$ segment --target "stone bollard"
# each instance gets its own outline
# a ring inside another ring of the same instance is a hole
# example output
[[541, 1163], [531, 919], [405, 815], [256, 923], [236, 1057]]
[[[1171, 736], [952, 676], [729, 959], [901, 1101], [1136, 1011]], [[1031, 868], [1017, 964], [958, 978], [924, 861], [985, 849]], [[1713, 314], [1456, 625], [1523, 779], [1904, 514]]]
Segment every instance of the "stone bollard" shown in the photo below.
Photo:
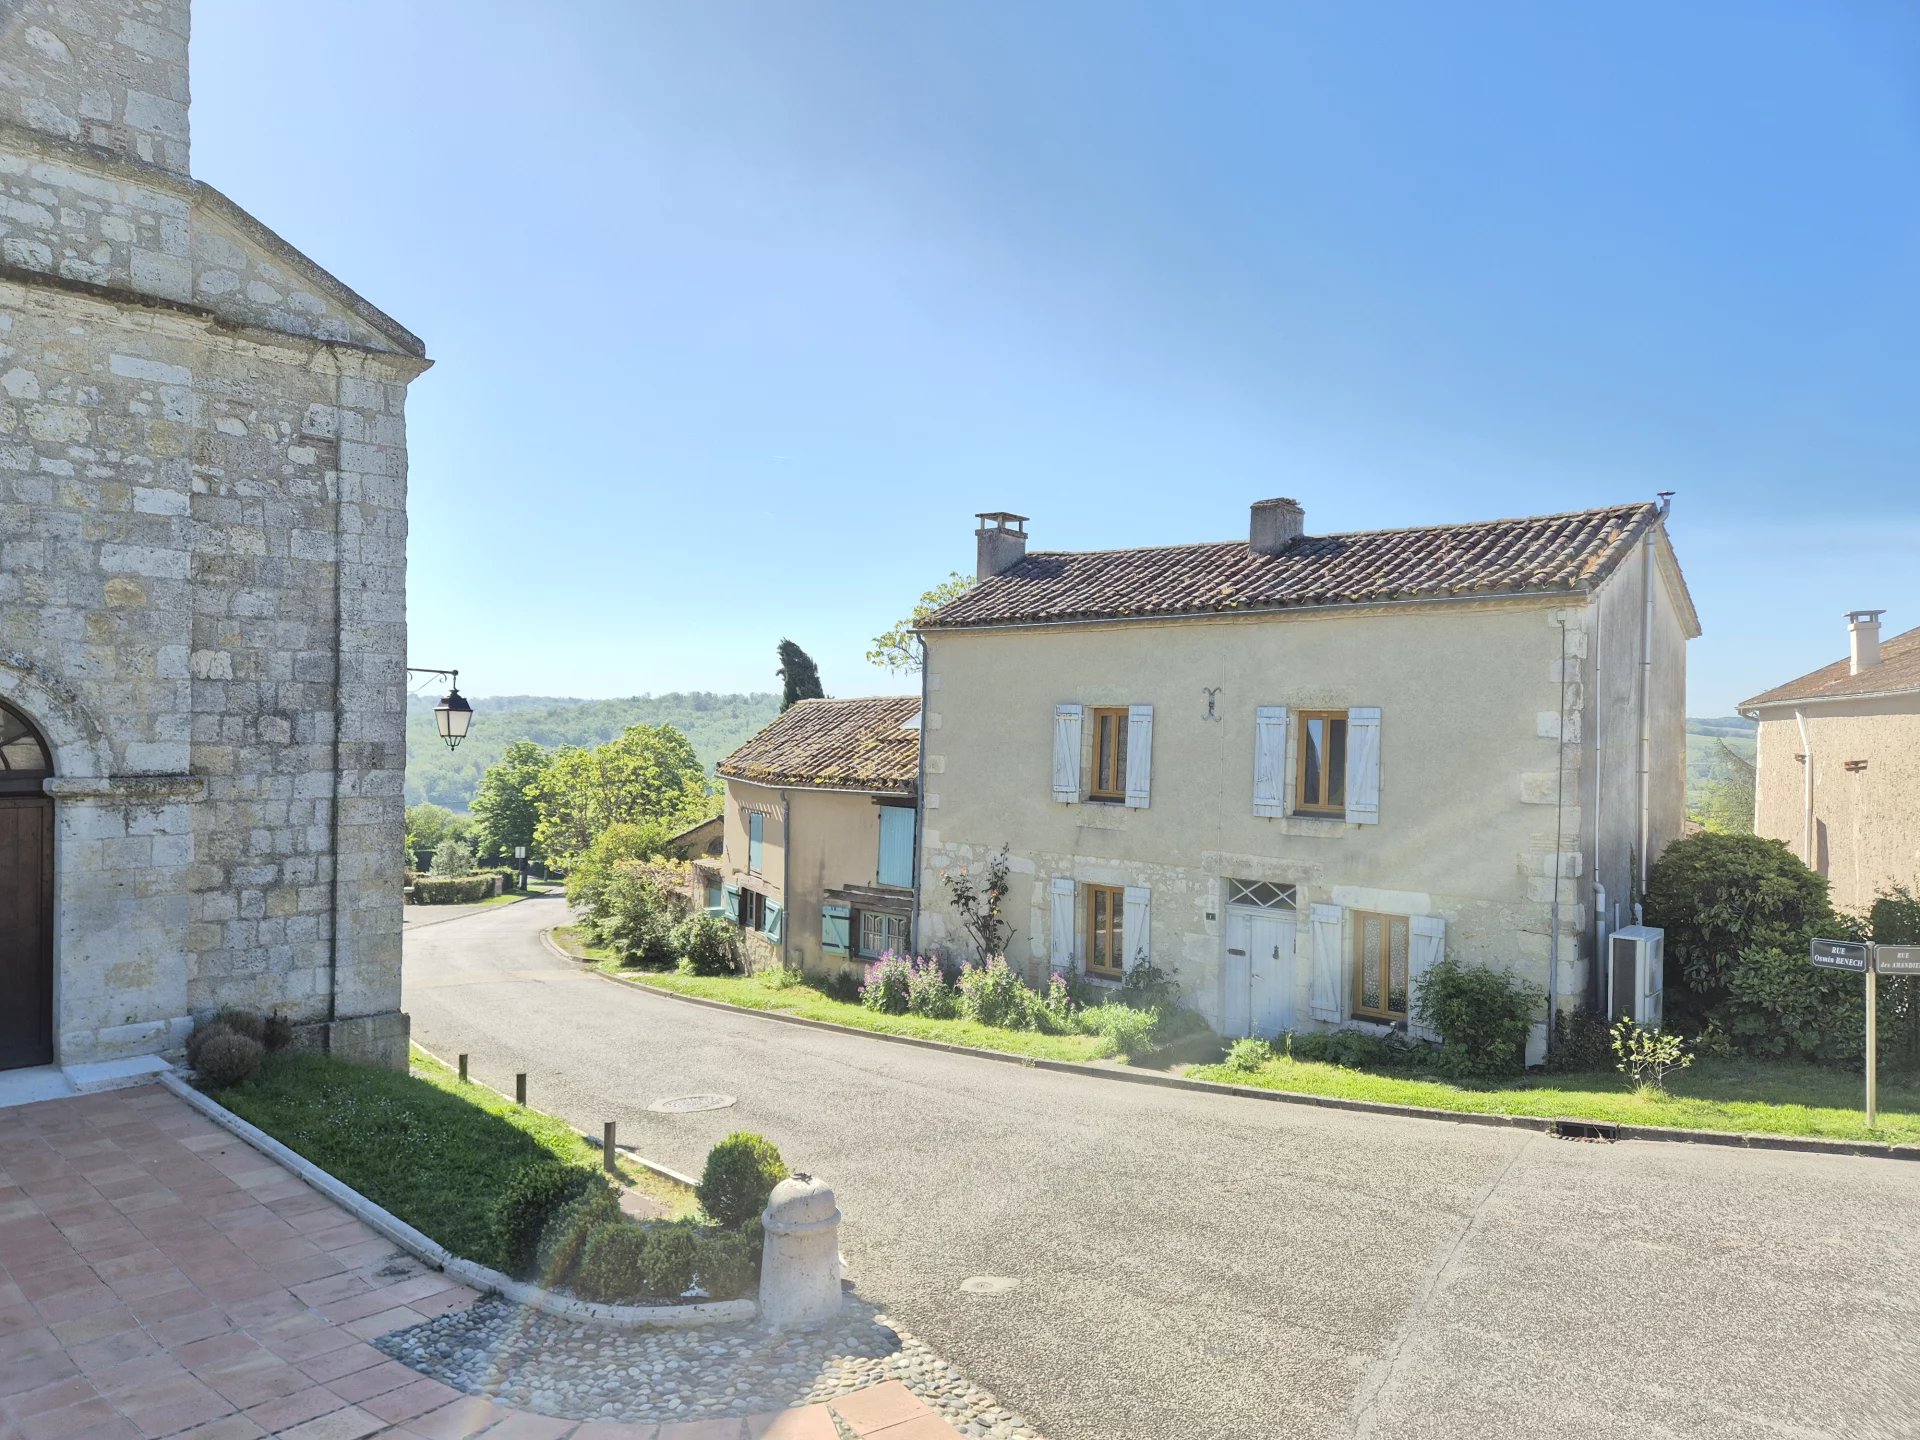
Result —
[[840, 1311], [841, 1293], [838, 1234], [841, 1217], [832, 1188], [808, 1175], [798, 1172], [775, 1187], [762, 1218], [765, 1235], [760, 1291], [761, 1320], [775, 1330], [808, 1328], [832, 1321]]

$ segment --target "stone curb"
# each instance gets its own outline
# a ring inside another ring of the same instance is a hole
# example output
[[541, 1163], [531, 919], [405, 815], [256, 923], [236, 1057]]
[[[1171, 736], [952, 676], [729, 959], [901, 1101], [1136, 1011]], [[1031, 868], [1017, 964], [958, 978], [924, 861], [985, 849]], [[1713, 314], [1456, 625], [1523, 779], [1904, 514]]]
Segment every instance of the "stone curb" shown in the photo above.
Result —
[[752, 1321], [759, 1313], [755, 1301], [741, 1299], [680, 1306], [631, 1306], [594, 1304], [565, 1297], [456, 1255], [192, 1086], [175, 1071], [159, 1076], [162, 1085], [203, 1115], [294, 1173], [297, 1177], [424, 1264], [483, 1293], [496, 1293], [515, 1303], [573, 1321], [615, 1330], [686, 1327]]
[[[875, 1031], [686, 995], [595, 970], [591, 972], [614, 983], [680, 1002], [783, 1023], [1028, 1067], [1127, 1083], [1209, 1093], [1247, 1099], [1486, 1127], [1523, 1129], [1552, 1135], [1560, 1121], [1549, 1117], [1464, 1112], [1228, 1084], [1130, 1069], [1047, 1059]], [[1920, 1161], [1920, 1145], [1733, 1132], [1706, 1131], [1618, 1124], [1618, 1139]], [[543, 930], [541, 938], [555, 955], [589, 967], [594, 963], [568, 954]], [[1612, 1124], [1604, 1121], [1578, 1121], [1583, 1124]]]

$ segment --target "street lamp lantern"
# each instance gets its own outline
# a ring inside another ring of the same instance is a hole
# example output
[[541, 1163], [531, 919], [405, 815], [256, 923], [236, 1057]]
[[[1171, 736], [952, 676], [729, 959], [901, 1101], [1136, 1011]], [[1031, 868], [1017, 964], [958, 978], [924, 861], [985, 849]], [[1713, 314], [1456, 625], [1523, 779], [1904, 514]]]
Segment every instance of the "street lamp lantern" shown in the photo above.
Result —
[[415, 673], [447, 676], [450, 681], [449, 691], [435, 708], [434, 713], [438, 734], [447, 744], [450, 750], [456, 749], [469, 731], [473, 712], [470, 703], [460, 695], [457, 686], [457, 670], [448, 670], [408, 667], [408, 673]]

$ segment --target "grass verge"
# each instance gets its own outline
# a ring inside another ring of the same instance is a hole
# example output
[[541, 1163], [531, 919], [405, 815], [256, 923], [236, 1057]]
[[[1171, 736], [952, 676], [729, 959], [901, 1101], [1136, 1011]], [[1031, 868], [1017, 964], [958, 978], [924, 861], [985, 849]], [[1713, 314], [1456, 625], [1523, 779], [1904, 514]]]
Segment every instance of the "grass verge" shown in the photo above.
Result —
[[1904, 1076], [1880, 1085], [1878, 1127], [1865, 1125], [1863, 1083], [1859, 1077], [1792, 1064], [1743, 1061], [1701, 1061], [1670, 1080], [1670, 1094], [1638, 1094], [1624, 1076], [1613, 1072], [1549, 1075], [1482, 1084], [1375, 1072], [1281, 1058], [1248, 1073], [1217, 1065], [1190, 1068], [1192, 1078], [1278, 1090], [1461, 1112], [1573, 1118], [1682, 1129], [1920, 1144], [1920, 1078]]
[[[495, 1265], [489, 1223], [494, 1200], [510, 1175], [527, 1162], [550, 1157], [581, 1165], [598, 1165], [600, 1152], [558, 1118], [518, 1106], [483, 1086], [460, 1083], [456, 1073], [415, 1048], [409, 1074], [350, 1064], [312, 1053], [272, 1056], [255, 1079], [216, 1095], [222, 1104], [460, 1256]], [[691, 1214], [698, 1205], [686, 1187], [625, 1162], [622, 1179], [667, 1204], [674, 1215]]]
[[911, 1015], [890, 1015], [834, 999], [805, 981], [770, 975], [708, 977], [624, 968], [608, 951], [586, 944], [575, 926], [555, 929], [554, 940], [569, 953], [594, 963], [602, 972], [645, 987], [755, 1010], [782, 1013], [880, 1034], [902, 1035], [970, 1048], [1000, 1051], [1035, 1058], [1086, 1062], [1104, 1059], [1113, 1053], [1112, 1041], [1094, 1034], [1048, 1035], [1033, 1031], [997, 1028], [962, 1019], [943, 1020]]

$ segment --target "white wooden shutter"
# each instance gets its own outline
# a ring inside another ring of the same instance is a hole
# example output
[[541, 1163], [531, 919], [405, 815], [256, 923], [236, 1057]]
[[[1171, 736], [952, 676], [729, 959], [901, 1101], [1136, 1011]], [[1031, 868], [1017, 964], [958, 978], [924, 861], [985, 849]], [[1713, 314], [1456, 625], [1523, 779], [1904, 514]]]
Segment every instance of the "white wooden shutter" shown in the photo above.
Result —
[[1077, 803], [1080, 799], [1081, 740], [1084, 707], [1076, 703], [1062, 703], [1056, 705], [1054, 714], [1052, 784], [1053, 799], [1062, 803]]
[[1343, 909], [1337, 905], [1316, 903], [1310, 907], [1312, 969], [1310, 1003], [1311, 1013], [1315, 1019], [1336, 1022], [1345, 1018], [1347, 1009], [1344, 984]]
[[1127, 756], [1124, 803], [1127, 808], [1148, 808], [1150, 795], [1153, 710], [1151, 705], [1131, 705], [1128, 714]]
[[1150, 888], [1141, 886], [1127, 886], [1124, 890], [1124, 900], [1122, 934], [1122, 971], [1126, 971], [1150, 959]]
[[1073, 951], [1075, 928], [1075, 882], [1069, 877], [1056, 876], [1051, 878], [1051, 929], [1050, 942], [1052, 967], [1063, 974], [1070, 973], [1073, 967]]
[[1288, 713], [1286, 706], [1261, 706], [1256, 709], [1255, 730], [1253, 809], [1256, 816], [1279, 817], [1285, 814], [1284, 785], [1286, 740]]
[[1378, 824], [1381, 711], [1375, 707], [1349, 708], [1347, 715], [1346, 820], [1351, 823]]
[[1418, 1022], [1416, 1011], [1419, 993], [1427, 971], [1444, 956], [1445, 924], [1444, 918], [1433, 916], [1412, 916], [1409, 921], [1409, 967], [1408, 1034], [1412, 1039], [1438, 1040], [1440, 1036]]

